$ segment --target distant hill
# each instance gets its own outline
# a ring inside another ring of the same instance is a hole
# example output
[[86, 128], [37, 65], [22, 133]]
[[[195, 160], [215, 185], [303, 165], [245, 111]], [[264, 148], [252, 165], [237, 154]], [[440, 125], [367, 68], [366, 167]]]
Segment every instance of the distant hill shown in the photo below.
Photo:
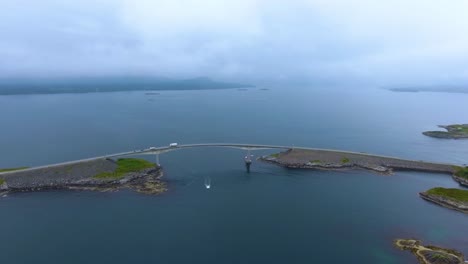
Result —
[[179, 90], [194, 90], [217, 89], [246, 88], [254, 86], [247, 84], [233, 83], [214, 81], [205, 77], [181, 80], [177, 80], [166, 78], [144, 77], [115, 77], [109, 78], [98, 77], [94, 78], [78, 78], [56, 79], [8, 79], [0, 80], [0, 95], [14, 95], [37, 94], [83, 93], [104, 92], [131, 91]]
[[389, 90], [396, 92], [435, 92], [456, 93], [468, 93], [468, 85], [464, 86], [452, 86], [446, 85], [444, 86], [423, 86], [417, 87], [419, 86], [409, 87], [400, 87], [386, 88]]

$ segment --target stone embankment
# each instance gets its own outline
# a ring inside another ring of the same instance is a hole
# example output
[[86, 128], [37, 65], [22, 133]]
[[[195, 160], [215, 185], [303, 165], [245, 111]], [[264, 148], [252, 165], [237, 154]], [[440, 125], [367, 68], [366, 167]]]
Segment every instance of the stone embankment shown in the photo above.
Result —
[[268, 156], [261, 157], [260, 160], [277, 164], [278, 165], [290, 168], [325, 169], [341, 169], [360, 168], [370, 170], [381, 173], [389, 174], [394, 170], [407, 170], [433, 172], [442, 173], [453, 174], [455, 169], [453, 165], [449, 164], [435, 163], [402, 159], [361, 153], [327, 150], [317, 150], [291, 149], [291, 150]]
[[70, 165], [54, 166], [43, 168], [14, 171], [0, 174], [0, 178], [3, 182], [0, 186], [0, 194], [4, 195], [8, 193], [47, 190], [59, 190], [63, 189], [82, 190], [112, 191], [124, 188], [129, 188], [142, 193], [151, 194], [157, 194], [166, 191], [165, 183], [161, 180], [162, 174], [162, 169], [158, 167], [146, 169], [136, 172], [130, 172], [118, 178], [95, 178], [94, 176], [103, 172], [112, 172], [118, 167], [115, 161], [110, 159], [99, 159]]

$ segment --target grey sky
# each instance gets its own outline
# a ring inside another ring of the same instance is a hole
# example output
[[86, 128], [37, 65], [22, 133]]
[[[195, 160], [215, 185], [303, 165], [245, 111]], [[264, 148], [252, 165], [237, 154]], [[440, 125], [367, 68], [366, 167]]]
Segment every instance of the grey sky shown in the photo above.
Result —
[[208, 76], [224, 80], [277, 81], [294, 79], [319, 80], [349, 80], [376, 83], [381, 85], [404, 84], [458, 84], [468, 82], [468, 0], [439, 1], [433, 0], [394, 0], [390, 1], [368, 0], [257, 0], [207, 0], [203, 1], [185, 0], [41, 0], [0, 0], [0, 77], [35, 76], [134, 75], [148, 75], [178, 77]]

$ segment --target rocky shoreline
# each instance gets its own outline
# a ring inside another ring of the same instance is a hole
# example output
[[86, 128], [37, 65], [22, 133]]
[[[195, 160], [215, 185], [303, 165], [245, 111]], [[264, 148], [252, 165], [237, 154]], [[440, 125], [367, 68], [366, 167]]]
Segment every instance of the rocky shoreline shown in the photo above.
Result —
[[462, 186], [467, 187], [468, 189], [468, 179], [466, 178], [460, 177], [456, 175], [453, 175], [452, 178]]
[[398, 248], [402, 250], [408, 250], [412, 252], [418, 259], [419, 263], [424, 264], [461, 264], [466, 263], [464, 260], [464, 256], [462, 253], [452, 249], [447, 249], [435, 246], [427, 245], [422, 245], [421, 240], [409, 239], [398, 239], [394, 241], [394, 245]]
[[453, 139], [467, 139], [468, 137], [468, 124], [462, 124], [460, 125], [456, 124], [454, 125], [450, 125], [446, 126], [442, 125], [437, 126], [441, 128], [448, 130], [446, 131], [426, 131], [421, 134], [423, 134], [427, 136], [436, 138]]
[[468, 137], [468, 135], [453, 134], [449, 132], [441, 131], [426, 131], [421, 133], [423, 134], [423, 135], [435, 138], [448, 139], [467, 139]]
[[95, 175], [102, 172], [111, 172], [115, 170], [117, 166], [114, 160], [106, 159], [100, 159], [79, 164], [60, 166], [23, 171], [17, 171], [1, 174], [0, 177], [3, 181], [0, 185], [0, 197], [12, 193], [51, 190], [82, 190], [105, 191], [115, 191], [126, 188], [134, 190], [140, 193], [149, 194], [159, 194], [167, 190], [165, 182], [161, 178], [163, 174], [161, 167], [157, 167], [144, 169], [137, 172], [130, 172], [118, 178], [96, 178]]
[[290, 168], [313, 169], [335, 170], [352, 169], [363, 169], [368, 170], [382, 174], [390, 174], [395, 170], [408, 170], [432, 172], [453, 174], [455, 169], [452, 165], [409, 160], [380, 156], [365, 154], [338, 151], [322, 150], [291, 149], [286, 151], [268, 156], [261, 156], [259, 160], [275, 164], [284, 167]]
[[[468, 179], [458, 175], [463, 172], [464, 168], [448, 164], [426, 162], [422, 161], [407, 160], [389, 157], [364, 154], [352, 152], [325, 150], [291, 149], [286, 151], [266, 156], [259, 157], [259, 160], [288, 168], [301, 169], [335, 170], [356, 169], [363, 169], [385, 175], [389, 175], [395, 170], [407, 170], [449, 174], [462, 186], [468, 187]], [[450, 191], [458, 194], [445, 195], [437, 193], [433, 193], [431, 188], [431, 190], [419, 194], [421, 198], [444, 207], [466, 213], [468, 213], [468, 202], [465, 202], [466, 199], [457, 199], [461, 192], [464, 197], [466, 195], [463, 190]]]
[[260, 157], [260, 160], [278, 165], [284, 167], [298, 169], [312, 169], [333, 170], [356, 169], [364, 169], [373, 171], [378, 173], [387, 174], [391, 174], [393, 170], [387, 167], [376, 165], [350, 163], [343, 164], [330, 162], [312, 162], [314, 161], [303, 163], [295, 163], [285, 162], [268, 156]]
[[423, 192], [419, 193], [420, 197], [427, 201], [434, 203], [447, 208], [450, 209], [459, 211], [468, 214], [468, 203], [454, 200], [455, 199], [451, 199], [438, 195], [433, 195], [426, 192]]

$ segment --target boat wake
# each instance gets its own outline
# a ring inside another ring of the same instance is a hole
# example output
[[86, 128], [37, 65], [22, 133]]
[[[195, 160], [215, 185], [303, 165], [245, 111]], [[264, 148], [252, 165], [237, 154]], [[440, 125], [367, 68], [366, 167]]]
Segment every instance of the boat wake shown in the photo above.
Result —
[[211, 180], [209, 176], [206, 176], [204, 180], [204, 184], [206, 188], [206, 189], [210, 189], [211, 187]]

